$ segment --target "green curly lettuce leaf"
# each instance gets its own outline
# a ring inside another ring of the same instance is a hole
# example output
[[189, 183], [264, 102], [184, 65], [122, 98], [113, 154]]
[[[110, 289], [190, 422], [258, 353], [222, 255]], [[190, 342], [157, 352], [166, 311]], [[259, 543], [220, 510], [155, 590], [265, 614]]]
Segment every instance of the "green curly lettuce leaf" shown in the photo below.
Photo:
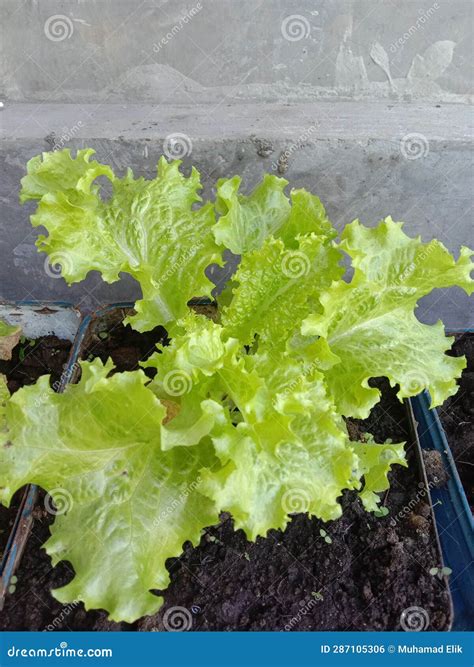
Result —
[[[104, 280], [110, 283], [118, 280], [120, 272], [128, 273], [140, 283], [144, 298], [136, 303], [136, 314], [127, 319], [140, 332], [174, 321], [186, 314], [188, 301], [195, 296], [210, 296], [213, 285], [204, 274], [207, 265], [220, 260], [221, 252], [214, 240], [212, 231], [215, 221], [212, 203], [196, 208], [201, 199], [197, 193], [201, 188], [198, 172], [194, 168], [187, 178], [179, 172], [180, 161], [169, 163], [163, 158], [159, 160], [157, 177], [153, 180], [135, 179], [130, 169], [124, 178], [116, 178], [110, 168], [89, 159], [94, 150], [80, 151], [74, 159], [67, 149], [35, 158], [28, 163], [28, 175], [23, 179], [21, 199], [39, 199], [37, 210], [31, 217], [32, 226], [44, 226], [49, 234], [38, 238], [37, 247], [48, 254], [51, 262], [61, 266], [63, 277], [69, 284], [83, 280], [91, 269], [100, 271]], [[107, 176], [111, 183], [111, 197], [102, 199], [100, 186], [94, 181], [100, 175]], [[64, 169], [66, 174], [62, 182], [59, 175]]]
[[290, 335], [298, 330], [301, 320], [310, 312], [320, 312], [319, 294], [330, 286], [331, 282], [341, 277], [343, 270], [338, 264], [342, 254], [321, 236], [312, 233], [307, 236], [296, 236], [296, 248], [287, 248], [281, 239], [268, 238], [260, 249], [245, 254], [233, 279], [238, 286], [234, 288], [233, 297], [229, 305], [222, 310], [222, 322], [228, 334], [246, 343], [251, 343], [256, 333], [262, 340], [271, 341], [274, 346], [284, 345]]
[[243, 254], [260, 249], [268, 237], [282, 238], [288, 247], [298, 247], [297, 236], [309, 234], [323, 235], [328, 238], [334, 238], [337, 234], [326, 215], [325, 210], [319, 198], [302, 189], [291, 190], [290, 199], [284, 194], [284, 189], [288, 183], [285, 179], [266, 174], [260, 184], [247, 196], [239, 193], [241, 178], [237, 176], [230, 179], [219, 179], [217, 186], [216, 211], [221, 215], [214, 229], [216, 241], [236, 254]]
[[360, 442], [354, 445], [354, 450], [359, 460], [359, 468], [361, 473], [364, 477], [364, 482], [363, 489], [358, 493], [366, 510], [371, 512], [377, 511], [381, 500], [377, 494], [386, 490], [389, 488], [388, 474], [392, 465], [397, 464], [407, 468], [407, 464], [404, 451], [404, 443], [391, 444], [393, 443], [377, 444], [370, 434], [366, 434], [366, 442]]
[[[327, 520], [338, 518], [341, 512], [339, 500], [344, 489], [359, 489], [362, 475], [373, 472], [369, 459], [362, 467], [348, 436], [344, 423], [327, 394], [323, 377], [314, 364], [306, 365], [280, 350], [276, 360], [274, 347], [262, 344], [256, 353], [247, 354], [234, 338], [226, 338], [226, 327], [203, 318], [190, 315], [185, 323], [180, 323], [186, 331], [144, 364], [157, 370], [153, 384], [159, 396], [170, 399], [173, 391], [187, 391], [175, 399], [189, 416], [189, 432], [193, 433], [197, 414], [204, 420], [206, 400], [198, 404], [198, 397], [207, 397], [215, 406], [224, 405], [227, 411], [213, 410], [209, 435], [221, 464], [220, 468], [202, 471], [203, 481], [200, 491], [211, 497], [219, 509], [231, 512], [237, 528], [242, 528], [250, 539], [265, 535], [271, 527], [284, 529], [292, 512], [305, 511]], [[172, 372], [176, 381], [174, 389], [168, 386]], [[195, 410], [188, 409], [185, 402], [195, 400]], [[173, 428], [174, 420], [165, 426]], [[181, 444], [192, 444], [181, 438]]]
[[426, 244], [422, 242], [420, 237], [412, 238], [403, 233], [403, 222], [394, 222], [390, 216], [373, 228], [364, 227], [357, 219], [346, 227], [341, 235], [341, 248], [349, 254], [352, 266], [356, 269], [355, 278], [360, 274], [380, 288], [402, 287], [406, 298], [411, 297], [414, 304], [421, 297], [429, 293], [435, 288], [448, 288], [454, 286], [461, 287], [469, 296], [474, 290], [474, 282], [471, 278], [474, 265], [471, 259], [474, 251], [466, 247], [461, 247], [459, 259], [456, 261], [440, 241], [433, 240]]
[[[186, 324], [186, 332], [143, 364], [158, 370], [153, 384], [159, 396], [170, 399], [170, 379], [173, 372], [176, 379], [187, 379], [187, 392], [174, 400], [197, 396], [203, 396], [228, 408], [227, 417], [216, 413], [210, 436], [223, 466], [222, 472], [205, 472], [206, 483], [202, 488], [207, 490], [222, 510], [231, 511], [238, 526], [244, 528], [249, 536], [264, 535], [274, 525], [275, 511], [279, 517], [278, 526], [283, 527], [288, 520], [288, 511], [281, 503], [282, 496], [293, 488], [308, 487], [313, 513], [332, 519], [341, 512], [337, 500], [348, 483], [350, 489], [356, 482], [350, 478], [357, 461], [352, 452], [343, 420], [335, 412], [326, 394], [322, 377], [313, 366], [305, 370], [300, 362], [284, 354], [275, 365], [274, 349], [263, 347], [257, 354], [247, 354], [236, 339], [226, 337], [226, 328], [202, 317], [189, 315]], [[235, 474], [227, 481], [226, 488], [235, 484], [235, 497], [248, 508], [253, 507], [253, 519], [246, 510], [247, 521], [218, 487], [235, 467]], [[273, 492], [265, 491], [262, 477], [269, 465], [273, 472], [267, 476]], [[311, 462], [317, 474], [313, 481], [308, 481], [308, 467]], [[239, 485], [247, 477], [246, 493], [238, 490]], [[247, 465], [250, 455], [254, 461], [253, 476]], [[275, 500], [278, 508], [271, 508]]]
[[327, 384], [340, 413], [349, 416], [365, 418], [379, 399], [379, 390], [369, 386], [368, 382], [371, 377], [387, 376], [393, 386], [399, 385], [398, 398], [416, 395], [426, 388], [430, 391], [433, 406], [439, 405], [457, 390], [456, 380], [465, 366], [465, 358], [445, 356], [453, 339], [445, 337], [443, 325], [439, 322], [432, 326], [420, 323], [414, 312], [418, 299], [435, 289], [459, 285], [469, 294], [474, 289], [470, 274], [474, 266], [470, 260], [471, 251], [464, 247], [457, 262], [438, 240], [424, 245], [419, 238], [411, 239], [402, 232], [402, 225], [388, 218], [373, 229], [365, 228], [356, 221], [346, 227], [342, 235], [342, 247], [352, 259], [355, 270], [351, 282], [336, 281], [320, 297], [325, 312], [310, 315], [302, 323], [303, 335], [321, 337], [309, 346], [315, 356], [326, 360], [330, 354], [332, 361], [324, 371]]
[[[266, 378], [266, 384], [253, 395], [246, 385], [245, 370], [240, 366], [226, 373], [225, 384], [243, 419], [235, 427], [230, 420], [224, 425], [218, 424], [211, 438], [222, 465], [221, 469], [203, 473], [203, 492], [212, 497], [219, 509], [231, 512], [237, 528], [243, 529], [249, 539], [255, 540], [258, 535], [265, 536], [270, 528], [286, 528], [291, 513], [304, 511], [328, 521], [340, 516], [342, 510], [338, 501], [344, 488], [356, 488], [358, 481], [353, 472], [357, 469], [357, 458], [354, 454], [343, 426], [328, 400], [321, 378], [303, 379], [282, 364], [279, 370], [290, 384]], [[291, 391], [288, 387], [299, 380], [299, 389]]]
[[191, 313], [178, 322], [177, 329], [181, 328], [185, 333], [174, 338], [171, 343], [152, 355], [142, 366], [156, 369], [157, 373], [150, 387], [158, 397], [168, 405], [174, 417], [162, 426], [161, 442], [164, 451], [176, 446], [187, 446], [198, 444], [201, 438], [208, 434], [216, 422], [222, 419], [223, 410], [220, 403], [223, 393], [216, 390], [219, 370], [234, 356], [239, 343], [236, 339], [222, 340], [222, 328], [206, 317]]
[[285, 179], [266, 174], [261, 182], [250, 195], [246, 196], [239, 193], [241, 178], [236, 176], [230, 179], [220, 179], [217, 184], [216, 211], [221, 214], [213, 232], [218, 243], [226, 247], [236, 254], [241, 254], [261, 247], [266, 237], [276, 232], [290, 214], [291, 209], [289, 201], [283, 191], [288, 183]]
[[[202, 490], [214, 499], [218, 507], [230, 511], [238, 528], [242, 528], [250, 539], [266, 535], [270, 527], [285, 529], [291, 513], [306, 512], [327, 521], [337, 519], [342, 513], [340, 499], [345, 489], [359, 489], [363, 483], [366, 492], [360, 496], [365, 503], [369, 488], [373, 492], [372, 505], [376, 510], [377, 492], [385, 488], [380, 481], [381, 475], [388, 472], [392, 464], [404, 462], [403, 444], [391, 445], [390, 449], [399, 455], [390, 459], [386, 453], [387, 446], [374, 445], [374, 455], [371, 459], [359, 445], [350, 441], [344, 424], [327, 392], [322, 375], [313, 367], [304, 368], [287, 354], [280, 359], [277, 367], [271, 354], [266, 350], [246, 358], [246, 369], [241, 367], [227, 372], [226, 387], [239, 409], [243, 421], [235, 425], [217, 423], [212, 439], [223, 468], [204, 473]], [[241, 391], [245, 381], [245, 370], [255, 373], [264, 380], [253, 396], [249, 390]]]
[[101, 164], [94, 160], [90, 161], [91, 156], [95, 154], [93, 148], [78, 150], [75, 159], [71, 155], [70, 149], [66, 148], [59, 151], [45, 152], [29, 160], [27, 164], [27, 175], [21, 179], [20, 203], [25, 203], [26, 201], [40, 199], [47, 194], [57, 192], [65, 192], [69, 190], [83, 190], [86, 194], [93, 180], [101, 176], [105, 176], [111, 180], [115, 177], [110, 167]]
[[27, 483], [35, 483], [46, 489], [57, 506], [52, 534], [45, 547], [55, 565], [62, 560], [70, 561], [77, 575], [70, 583], [53, 593], [64, 604], [77, 600], [83, 601], [87, 609], [104, 607], [114, 620], [134, 621], [140, 616], [156, 613], [163, 600], [150, 593], [150, 589], [163, 589], [168, 585], [169, 577], [165, 564], [167, 558], [179, 555], [186, 540], [198, 543], [202, 528], [216, 522], [218, 517], [212, 501], [200, 493], [200, 470], [213, 464], [215, 457], [209, 445], [196, 448], [175, 447], [170, 453], [161, 451], [160, 428], [166, 409], [145, 385], [148, 380], [142, 371], [107, 376], [112, 368], [110, 361], [105, 366], [98, 360], [82, 364], [82, 378], [79, 384], [67, 388], [64, 394], [56, 394], [49, 386], [49, 377], [43, 376], [36, 385], [20, 389], [6, 404], [9, 446], [0, 446], [0, 500], [7, 504], [16, 490]]
[[288, 247], [298, 248], [298, 237], [305, 235], [313, 235], [322, 236], [329, 240], [336, 238], [337, 232], [332, 225], [326, 214], [325, 208], [319, 198], [311, 193], [303, 189], [293, 189], [290, 194], [291, 204], [291, 210], [290, 214], [283, 224], [278, 230], [276, 235], [283, 240]]
[[201, 377], [211, 377], [224, 366], [241, 345], [239, 341], [231, 338], [223, 339], [223, 328], [212, 320], [202, 315], [191, 312], [185, 317], [178, 321], [175, 329], [182, 332], [174, 338], [169, 345], [161, 346], [159, 351], [152, 355], [147, 361], [143, 363], [143, 367], [160, 368], [160, 373], [155, 379], [155, 385], [159, 384], [162, 388], [161, 396], [166, 399], [173, 395], [173, 385], [172, 371], [177, 370], [183, 371], [182, 378], [188, 377], [188, 387], [176, 387], [176, 395], [187, 393], [193, 383]]

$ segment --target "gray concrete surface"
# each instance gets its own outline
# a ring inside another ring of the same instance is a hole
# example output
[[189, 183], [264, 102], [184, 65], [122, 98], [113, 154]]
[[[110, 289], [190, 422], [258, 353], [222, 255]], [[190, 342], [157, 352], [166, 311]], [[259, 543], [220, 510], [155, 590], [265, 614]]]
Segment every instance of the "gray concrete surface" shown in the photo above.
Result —
[[469, 0], [43, 0], [1, 0], [0, 19], [4, 28], [1, 72], [4, 98], [19, 101], [97, 102], [153, 102], [172, 105], [224, 101], [303, 101], [330, 97], [467, 102], [472, 94], [472, 24], [474, 4]]
[[[134, 299], [140, 294], [132, 279], [107, 287], [96, 274], [71, 289], [45, 269], [45, 256], [37, 255], [28, 216], [33, 206], [18, 206], [19, 182], [29, 158], [41, 151], [64, 147], [91, 146], [120, 173], [130, 165], [136, 172], [151, 176], [160, 153], [185, 154], [185, 167], [195, 164], [200, 169], [207, 192], [218, 177], [241, 173], [249, 190], [266, 170], [284, 174], [295, 187], [303, 186], [319, 194], [339, 230], [356, 216], [371, 225], [386, 214], [405, 220], [408, 233], [439, 238], [455, 253], [461, 244], [474, 244], [472, 216], [472, 106], [473, 79], [472, 0], [40, 0], [0, 0], [2, 35], [0, 47], [0, 126], [0, 167], [2, 212], [0, 218], [0, 299], [66, 299], [91, 309], [106, 301]], [[450, 327], [474, 326], [473, 307], [459, 290], [425, 298], [419, 316], [432, 322], [441, 316]]]
[[[33, 241], [39, 232], [30, 228], [28, 216], [34, 205], [18, 206], [19, 182], [28, 159], [42, 151], [64, 146], [96, 148], [98, 159], [111, 164], [120, 174], [130, 165], [136, 174], [152, 176], [158, 159], [172, 135], [184, 135], [184, 169], [193, 164], [201, 171], [207, 195], [218, 177], [241, 173], [247, 190], [254, 186], [265, 170], [283, 174], [294, 187], [306, 187], [320, 196], [338, 229], [356, 217], [370, 225], [387, 215], [406, 222], [406, 231], [411, 235], [421, 234], [425, 241], [437, 236], [456, 254], [461, 244], [473, 243], [472, 208], [473, 177], [471, 116], [463, 105], [397, 104], [373, 101], [368, 115], [366, 102], [320, 102], [316, 104], [254, 104], [176, 107], [141, 104], [73, 105], [8, 103], [2, 113], [3, 138], [0, 143], [1, 198], [4, 210], [0, 221], [0, 295], [7, 299], [66, 299], [91, 309], [107, 301], [135, 299], [140, 291], [130, 278], [109, 287], [94, 273], [84, 283], [68, 288], [61, 278], [52, 278], [45, 270], [45, 256], [37, 254]], [[440, 316], [449, 327], [474, 326], [472, 305], [460, 290], [438, 291], [421, 303], [420, 319], [435, 322]]]
[[60, 307], [53, 307], [49, 304], [45, 307], [40, 307], [24, 304], [19, 308], [8, 304], [0, 303], [0, 319], [5, 322], [11, 325], [20, 326], [23, 335], [28, 338], [35, 339], [44, 336], [55, 335], [62, 339], [68, 340], [73, 342], [78, 330], [81, 320], [81, 314], [76, 310], [70, 308]]

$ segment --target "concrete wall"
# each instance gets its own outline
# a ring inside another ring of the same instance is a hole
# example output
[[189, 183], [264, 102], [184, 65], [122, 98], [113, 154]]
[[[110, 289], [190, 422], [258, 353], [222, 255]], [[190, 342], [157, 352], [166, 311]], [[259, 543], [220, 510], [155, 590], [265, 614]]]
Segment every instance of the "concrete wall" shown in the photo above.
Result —
[[[265, 171], [279, 171], [295, 186], [308, 188], [320, 196], [339, 230], [356, 216], [371, 225], [387, 214], [406, 221], [406, 231], [428, 240], [437, 236], [456, 254], [461, 244], [473, 244], [472, 205], [472, 40], [470, 34], [473, 6], [470, 1], [360, 0], [266, 0], [134, 1], [130, 0], [34, 1], [3, 0], [0, 5], [4, 30], [2, 134], [0, 160], [2, 215], [0, 219], [0, 298], [68, 299], [90, 309], [106, 301], [135, 299], [140, 291], [130, 278], [108, 287], [93, 273], [85, 283], [71, 288], [45, 270], [45, 258], [33, 246], [38, 232], [29, 226], [28, 216], [33, 206], [18, 206], [19, 182], [28, 159], [42, 151], [64, 146], [96, 148], [99, 159], [110, 163], [119, 173], [129, 166], [137, 173], [151, 176], [159, 156], [175, 133], [185, 134], [185, 167], [195, 164], [201, 171], [207, 192], [218, 177], [241, 173], [249, 190]], [[442, 317], [450, 327], [474, 326], [474, 309], [460, 290], [450, 290], [423, 300], [420, 317], [430, 322]]]
[[333, 96], [453, 101], [466, 101], [472, 93], [472, 28], [473, 4], [470, 0], [192, 0], [22, 0], [3, 0], [0, 5], [2, 25], [9, 26], [3, 37], [4, 94], [8, 99], [22, 101], [43, 100], [68, 102], [125, 101], [150, 101], [170, 104], [213, 101], [223, 99], [272, 101], [314, 99]]

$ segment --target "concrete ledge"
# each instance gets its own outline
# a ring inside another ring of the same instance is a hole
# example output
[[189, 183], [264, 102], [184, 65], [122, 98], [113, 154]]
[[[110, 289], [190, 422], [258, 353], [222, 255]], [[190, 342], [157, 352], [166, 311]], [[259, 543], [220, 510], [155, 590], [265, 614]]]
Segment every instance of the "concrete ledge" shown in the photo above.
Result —
[[316, 103], [289, 104], [285, 103], [216, 104], [167, 106], [149, 104], [90, 104], [6, 103], [2, 111], [2, 123], [1, 136], [10, 139], [44, 139], [51, 144], [47, 136], [54, 132], [60, 140], [62, 134], [68, 134], [77, 140], [94, 138], [131, 140], [163, 138], [173, 132], [183, 132], [196, 139], [247, 138], [254, 134], [274, 139], [297, 140], [304, 144], [323, 139], [335, 139], [351, 141], [381, 139], [397, 141], [409, 132], [419, 132], [431, 139], [457, 141], [471, 140], [473, 135], [474, 117], [466, 111], [466, 106], [449, 104], [399, 104], [382, 102], [320, 101]]

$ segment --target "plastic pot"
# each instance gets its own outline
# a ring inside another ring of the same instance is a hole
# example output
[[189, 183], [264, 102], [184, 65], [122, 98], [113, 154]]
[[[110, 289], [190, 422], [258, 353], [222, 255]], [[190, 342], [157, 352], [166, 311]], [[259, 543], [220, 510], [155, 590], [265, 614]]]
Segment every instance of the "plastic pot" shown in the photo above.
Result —
[[[440, 541], [445, 561], [452, 571], [449, 580], [454, 607], [453, 630], [472, 630], [474, 615], [474, 522], [447, 438], [436, 409], [430, 409], [431, 398], [428, 392], [424, 392], [418, 396], [410, 400], [415, 418], [420, 446], [425, 450], [435, 450], [439, 453], [446, 472], [447, 482], [441, 488], [434, 487], [429, 488], [437, 524]], [[473, 330], [452, 331], [451, 334], [472, 332]]]

